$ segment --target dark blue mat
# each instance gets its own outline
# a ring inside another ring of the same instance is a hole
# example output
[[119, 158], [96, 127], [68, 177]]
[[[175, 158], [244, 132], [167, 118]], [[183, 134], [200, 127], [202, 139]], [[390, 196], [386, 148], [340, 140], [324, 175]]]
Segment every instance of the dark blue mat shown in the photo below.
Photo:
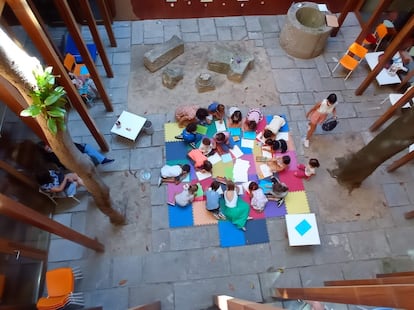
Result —
[[269, 235], [268, 235], [266, 219], [254, 219], [256, 220], [251, 220], [247, 221], [246, 225], [246, 229], [245, 236], [246, 244], [250, 244], [267, 243], [269, 242]]
[[187, 144], [181, 141], [176, 141], [178, 142], [165, 142], [166, 154], [166, 160], [175, 160], [184, 159], [188, 158], [187, 155], [190, 148]]

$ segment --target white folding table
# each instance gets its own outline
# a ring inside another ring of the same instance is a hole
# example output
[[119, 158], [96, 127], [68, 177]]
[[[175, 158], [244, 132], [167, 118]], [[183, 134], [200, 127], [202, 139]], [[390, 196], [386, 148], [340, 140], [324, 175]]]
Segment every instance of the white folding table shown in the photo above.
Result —
[[[398, 75], [396, 74], [393, 75], [389, 74], [387, 69], [383, 68], [378, 74], [376, 77], [376, 79], [379, 85], [386, 85], [402, 83]], [[379, 62], [378, 58], [381, 54], [385, 53], [381, 51], [379, 52], [366, 53], [365, 58], [371, 70], [373, 70]]]
[[286, 221], [288, 237], [290, 246], [316, 245], [318, 245], [321, 243], [317, 224], [315, 214], [311, 213], [307, 213], [303, 214], [286, 214], [285, 219]]
[[140, 116], [126, 111], [123, 111], [116, 122], [113, 126], [111, 130], [112, 133], [116, 134], [134, 141], [137, 137], [142, 128], [146, 122], [146, 118]]

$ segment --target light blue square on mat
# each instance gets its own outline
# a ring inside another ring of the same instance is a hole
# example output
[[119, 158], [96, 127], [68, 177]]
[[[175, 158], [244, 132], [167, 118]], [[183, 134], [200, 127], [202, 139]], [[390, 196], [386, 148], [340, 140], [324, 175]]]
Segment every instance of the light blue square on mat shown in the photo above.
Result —
[[300, 235], [302, 236], [308, 232], [312, 227], [306, 219], [303, 219], [295, 228]]

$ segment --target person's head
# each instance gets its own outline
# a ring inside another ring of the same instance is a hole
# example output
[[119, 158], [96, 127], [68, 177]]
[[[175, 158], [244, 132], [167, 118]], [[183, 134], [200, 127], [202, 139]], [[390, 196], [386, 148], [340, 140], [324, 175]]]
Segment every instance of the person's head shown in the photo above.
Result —
[[291, 161], [291, 160], [290, 156], [286, 155], [285, 154], [282, 158], [282, 162], [286, 165], [289, 165]]
[[225, 140], [225, 134], [221, 132], [217, 133], [216, 132], [215, 138], [217, 142], [224, 142]]
[[206, 146], [207, 146], [211, 145], [211, 141], [210, 138], [206, 137], [205, 136], [202, 140], [202, 144]]
[[236, 110], [231, 116], [232, 117], [230, 117], [233, 123], [238, 124], [242, 119], [242, 114], [240, 110]]
[[190, 172], [190, 165], [186, 164], [185, 164], [181, 166], [183, 173], [184, 174], [186, 174]]
[[265, 140], [265, 144], [270, 146], [274, 146], [273, 145], [274, 140], [270, 138], [269, 138]]
[[186, 127], [186, 131], [190, 133], [195, 133], [197, 129], [197, 123], [195, 122], [191, 122], [193, 123], [189, 123]]
[[248, 187], [249, 191], [253, 191], [258, 189], [259, 187], [257, 183], [255, 182], [250, 182], [249, 186]]
[[274, 192], [284, 192], [288, 191], [288, 187], [281, 183], [279, 182], [277, 182], [273, 184], [272, 188]]
[[320, 167], [320, 164], [318, 160], [319, 159], [313, 158], [312, 157], [309, 161], [309, 166], [313, 168], [317, 168]]
[[226, 184], [227, 190], [234, 191], [235, 189], [235, 184], [234, 182], [229, 180]]
[[205, 108], [199, 108], [198, 110], [197, 108], [196, 115], [197, 119], [202, 121], [206, 120], [207, 116], [209, 116], [209, 113], [207, 109]]
[[48, 170], [47, 169], [43, 169], [36, 172], [36, 179], [39, 185], [47, 184], [53, 182], [53, 180]]
[[336, 94], [333, 93], [331, 94], [327, 97], [327, 100], [329, 104], [333, 104], [336, 103], [337, 99], [337, 98]]
[[254, 131], [257, 129], [257, 125], [256, 121], [252, 120], [250, 120], [247, 125], [249, 130]]
[[197, 192], [198, 190], [198, 185], [196, 184], [192, 184], [194, 185], [190, 185], [189, 190], [188, 188], [189, 193], [193, 194]]
[[218, 104], [217, 107], [217, 112], [222, 113], [220, 114], [224, 114], [225, 110], [225, 106], [222, 104]]
[[202, 169], [203, 169], [208, 172], [211, 172], [213, 167], [212, 163], [210, 161], [206, 160], [203, 163]]
[[217, 191], [220, 187], [220, 183], [218, 181], [214, 180], [213, 182], [212, 180], [211, 186], [210, 186], [212, 190]]
[[268, 139], [272, 137], [274, 135], [272, 131], [268, 129], [265, 129], [263, 134], [264, 138]]

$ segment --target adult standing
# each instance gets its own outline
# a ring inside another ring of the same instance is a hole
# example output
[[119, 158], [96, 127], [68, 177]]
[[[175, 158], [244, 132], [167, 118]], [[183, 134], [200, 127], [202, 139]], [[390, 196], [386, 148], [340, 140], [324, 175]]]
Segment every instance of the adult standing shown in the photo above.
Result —
[[325, 99], [317, 103], [307, 112], [306, 116], [309, 120], [308, 129], [306, 136], [304, 140], [304, 145], [306, 148], [309, 147], [309, 141], [315, 130], [318, 124], [322, 124], [326, 119], [329, 114], [333, 114], [336, 119], [336, 112], [337, 98], [336, 94], [332, 93]]

